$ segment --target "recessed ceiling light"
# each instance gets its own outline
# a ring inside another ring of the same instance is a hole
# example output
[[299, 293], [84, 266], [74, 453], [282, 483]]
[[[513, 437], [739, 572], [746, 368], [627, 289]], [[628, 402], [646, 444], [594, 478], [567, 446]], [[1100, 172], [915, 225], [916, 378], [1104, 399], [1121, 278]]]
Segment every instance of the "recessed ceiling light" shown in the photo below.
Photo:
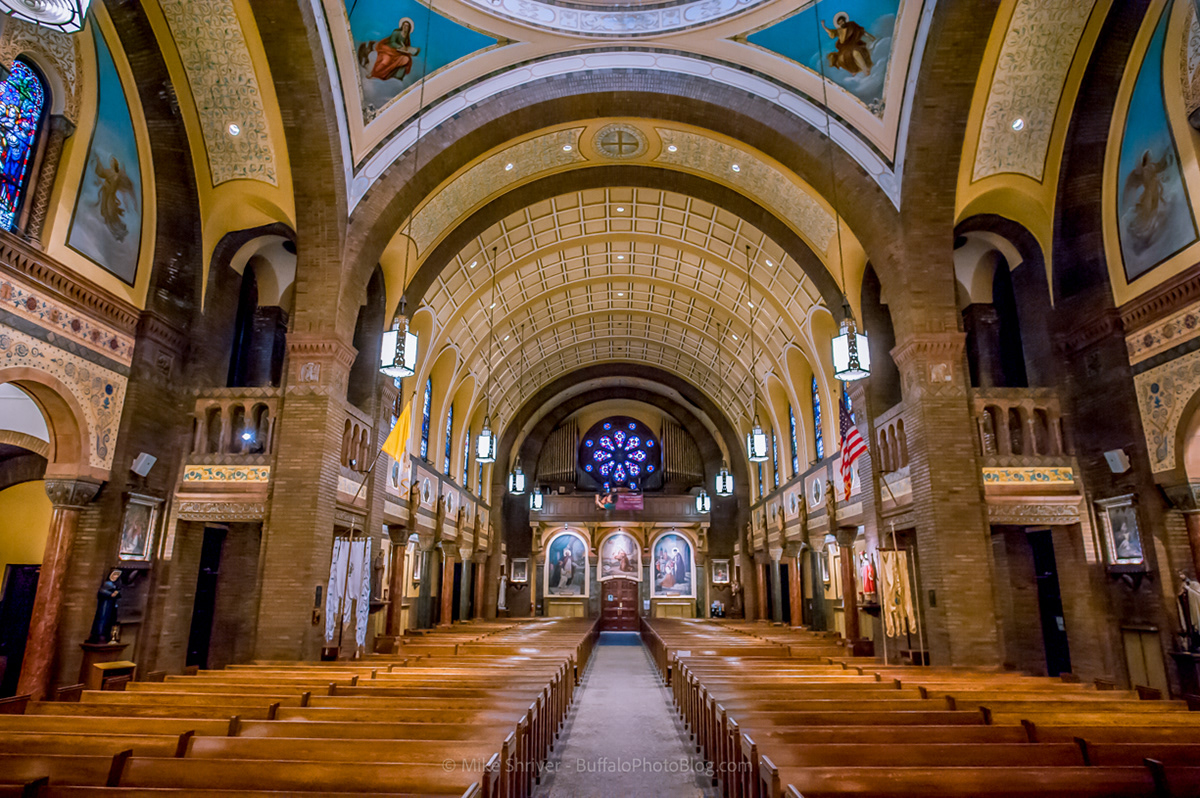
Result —
[[732, 171], [736, 172], [740, 172], [740, 165], [735, 163], [731, 167]]
[[496, 307], [496, 303], [494, 302], [490, 304], [489, 309], [493, 309]]
[[472, 269], [476, 267], [479, 261], [475, 260], [469, 264], [469, 268]]
[[505, 167], [505, 171], [510, 171], [514, 168], [514, 164], [512, 163], [507, 163]]
[[624, 207], [617, 207], [617, 212], [622, 213], [626, 210], [625, 209]]
[[509, 340], [510, 336], [508, 335], [506, 335], [503, 340], [504, 341], [505, 341]]
[[626, 256], [622, 255], [617, 255], [617, 260], [624, 260]]
[[1012, 123], [1012, 127], [1014, 131], [1020, 131], [1024, 129], [1025, 125], [1025, 121], [1022, 117], [1017, 117]]
[[734, 341], [738, 340], [738, 336], [736, 334], [732, 334], [732, 337]]
[[232, 123], [228, 125], [228, 131], [231, 136], [238, 136], [241, 131], [239, 125]]
[[754, 306], [753, 302], [749, 302], [749, 300], [747, 303], [750, 308], [753, 308]]
[[677, 151], [677, 146], [672, 144], [667, 147], [668, 151], [673, 153]]
[[567, 144], [562, 147], [563, 152], [569, 152], [573, 149], [571, 145]]
[[619, 297], [624, 297], [624, 292], [618, 292], [617, 295]]
[[766, 260], [766, 264], [768, 267], [772, 267], [773, 265], [772, 261], [769, 259]]

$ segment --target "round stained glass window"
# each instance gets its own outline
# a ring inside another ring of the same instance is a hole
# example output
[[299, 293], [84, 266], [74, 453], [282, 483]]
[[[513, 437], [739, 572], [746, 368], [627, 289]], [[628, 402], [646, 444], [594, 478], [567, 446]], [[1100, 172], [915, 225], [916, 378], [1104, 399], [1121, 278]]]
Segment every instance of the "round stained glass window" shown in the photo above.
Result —
[[612, 418], [596, 424], [584, 435], [579, 456], [579, 461], [585, 473], [603, 485], [618, 486], [635, 490], [640, 490], [646, 479], [657, 472], [661, 466], [659, 448], [652, 432], [645, 424], [631, 418]]

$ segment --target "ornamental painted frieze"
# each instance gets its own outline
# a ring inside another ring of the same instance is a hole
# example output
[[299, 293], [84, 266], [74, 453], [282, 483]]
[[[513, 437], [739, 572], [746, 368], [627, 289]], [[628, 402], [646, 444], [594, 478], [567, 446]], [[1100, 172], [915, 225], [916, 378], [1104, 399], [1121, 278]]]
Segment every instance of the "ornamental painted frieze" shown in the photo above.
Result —
[[997, 485], [1048, 484], [1073, 485], [1075, 480], [1073, 469], [1069, 467], [986, 467], [981, 470], [985, 485]]
[[13, 367], [22, 367], [42, 372], [65, 386], [84, 415], [79, 421], [81, 432], [88, 440], [87, 455], [89, 465], [106, 471], [111, 469], [115, 442], [127, 387], [127, 378], [119, 373], [97, 365], [78, 356], [0, 323], [0, 371]]
[[1200, 303], [1194, 303], [1147, 327], [1126, 336], [1127, 349], [1131, 365], [1134, 365], [1200, 336]]
[[1134, 380], [1140, 414], [1153, 473], [1175, 470], [1178, 459], [1176, 440], [1183, 413], [1190, 399], [1200, 388], [1200, 352], [1192, 352], [1137, 375]]
[[224, 482], [265, 483], [269, 481], [270, 475], [270, 466], [233, 466], [211, 465], [187, 465], [184, 471], [183, 482]]
[[134, 346], [134, 339], [100, 323], [42, 294], [26, 284], [9, 276], [0, 277], [0, 308], [49, 331], [88, 348], [126, 366], [131, 365]]

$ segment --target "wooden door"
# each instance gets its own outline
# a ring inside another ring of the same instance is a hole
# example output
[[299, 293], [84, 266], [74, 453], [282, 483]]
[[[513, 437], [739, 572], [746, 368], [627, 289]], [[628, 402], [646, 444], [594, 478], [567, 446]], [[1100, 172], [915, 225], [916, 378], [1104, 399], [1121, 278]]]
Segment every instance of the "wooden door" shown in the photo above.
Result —
[[601, 631], [638, 631], [638, 583], [628, 579], [614, 578], [600, 584], [601, 596]]

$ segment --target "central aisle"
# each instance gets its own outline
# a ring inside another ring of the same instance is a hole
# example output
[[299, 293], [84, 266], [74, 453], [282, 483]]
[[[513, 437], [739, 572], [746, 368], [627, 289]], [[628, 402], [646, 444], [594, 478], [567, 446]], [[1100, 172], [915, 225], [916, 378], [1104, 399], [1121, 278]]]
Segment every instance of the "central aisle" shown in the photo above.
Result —
[[535, 795], [541, 798], [606, 798], [619, 795], [652, 798], [692, 798], [715, 795], [701, 760], [695, 755], [671, 702], [670, 692], [661, 685], [649, 656], [635, 632], [603, 632], [593, 654], [574, 707]]

